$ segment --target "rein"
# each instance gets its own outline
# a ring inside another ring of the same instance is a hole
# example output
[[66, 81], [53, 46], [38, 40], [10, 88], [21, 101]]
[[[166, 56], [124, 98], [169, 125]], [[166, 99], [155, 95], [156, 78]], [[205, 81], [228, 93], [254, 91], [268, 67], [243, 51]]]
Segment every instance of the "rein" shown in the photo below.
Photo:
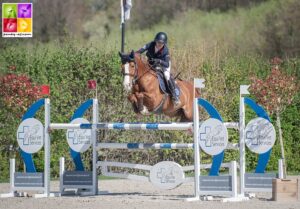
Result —
[[154, 76], [156, 77], [156, 75], [153, 71], [152, 73], [152, 66], [148, 63], [146, 63], [141, 60], [141, 61], [144, 65], [146, 68], [145, 72], [141, 75], [139, 77], [138, 72], [138, 67], [136, 61], [134, 61], [135, 65], [135, 72], [134, 77], [132, 83], [135, 84], [146, 74], [149, 73]]

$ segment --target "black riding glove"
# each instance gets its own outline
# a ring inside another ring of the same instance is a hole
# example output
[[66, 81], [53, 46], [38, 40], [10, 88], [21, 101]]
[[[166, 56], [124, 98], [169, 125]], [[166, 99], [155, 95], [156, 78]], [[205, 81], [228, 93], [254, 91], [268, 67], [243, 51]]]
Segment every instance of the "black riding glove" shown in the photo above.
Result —
[[161, 60], [159, 59], [152, 59], [153, 63], [156, 65], [160, 65], [161, 64]]

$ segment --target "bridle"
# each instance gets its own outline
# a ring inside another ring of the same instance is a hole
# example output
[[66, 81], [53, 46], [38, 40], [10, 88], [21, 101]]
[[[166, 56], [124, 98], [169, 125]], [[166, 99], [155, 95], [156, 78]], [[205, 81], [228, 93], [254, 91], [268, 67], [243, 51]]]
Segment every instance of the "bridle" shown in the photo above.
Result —
[[[128, 76], [133, 77], [132, 81], [132, 85], [138, 84], [137, 83], [145, 74], [150, 73], [155, 76], [157, 76], [153, 73], [152, 72], [152, 66], [148, 63], [144, 63], [146, 62], [142, 61], [145, 66], [146, 66], [146, 70], [145, 71], [142, 75], [138, 75], [138, 66], [135, 60], [136, 59], [133, 59], [134, 65], [134, 74], [130, 73], [131, 72], [127, 73], [122, 70], [122, 75], [124, 76]], [[128, 62], [124, 64], [124, 65], [128, 63], [128, 64], [131, 62]]]

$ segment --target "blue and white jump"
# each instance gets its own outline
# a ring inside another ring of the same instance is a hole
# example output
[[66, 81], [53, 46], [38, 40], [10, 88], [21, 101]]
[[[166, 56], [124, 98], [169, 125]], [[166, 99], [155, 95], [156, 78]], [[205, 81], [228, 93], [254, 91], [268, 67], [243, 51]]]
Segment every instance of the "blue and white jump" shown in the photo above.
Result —
[[98, 143], [97, 149], [129, 149], [127, 150], [135, 149], [160, 149], [158, 150], [165, 149], [192, 149], [194, 148], [194, 144], [192, 143]]
[[68, 124], [52, 123], [50, 126], [51, 129], [92, 129], [94, 128], [102, 130], [154, 130], [188, 130], [193, 128], [193, 123], [162, 123], [164, 124], [156, 123], [146, 123], [142, 124], [134, 123], [108, 123], [88, 124], [90, 123], [84, 124]]
[[[260, 117], [269, 119], [264, 110], [249, 98], [245, 98], [244, 95], [248, 94], [246, 86], [241, 86], [240, 91], [240, 118], [239, 122], [223, 122], [221, 116], [213, 106], [205, 100], [195, 97], [194, 104], [193, 122], [185, 123], [99, 123], [98, 114], [98, 99], [93, 99], [91, 103], [93, 108], [92, 119], [92, 124], [86, 123], [77, 124], [63, 123], [51, 123], [50, 110], [50, 99], [44, 99], [45, 109], [45, 130], [44, 134], [45, 146], [45, 160], [43, 197], [51, 197], [50, 188], [50, 134], [49, 130], [60, 129], [91, 129], [92, 135], [92, 145], [93, 155], [92, 170], [90, 174], [91, 177], [89, 185], [65, 185], [61, 179], [61, 193], [66, 188], [86, 188], [90, 189], [89, 194], [95, 195], [99, 193], [98, 188], [97, 167], [101, 167], [104, 175], [106, 174], [111, 176], [128, 178], [128, 175], [116, 174], [107, 171], [107, 167], [112, 166], [143, 169], [148, 170], [153, 168], [146, 165], [112, 162], [102, 162], [98, 161], [98, 150], [104, 149], [194, 149], [194, 165], [181, 168], [184, 171], [194, 171], [194, 177], [186, 178], [183, 182], [194, 181], [194, 197], [187, 200], [199, 200], [200, 195], [227, 195], [231, 197], [228, 201], [237, 201], [245, 199], [245, 193], [249, 191], [270, 191], [270, 188], [265, 189], [252, 187], [248, 189], [245, 182], [246, 171], [245, 170], [246, 163], [245, 152], [245, 104], [249, 105], [257, 114]], [[240, 154], [239, 168], [240, 170], [240, 192], [238, 195], [237, 186], [237, 166], [235, 162], [228, 163], [226, 164], [222, 163], [224, 156], [224, 151], [217, 155], [213, 156], [213, 162], [211, 166], [210, 174], [209, 178], [200, 175], [200, 169], [208, 167], [200, 164], [199, 128], [199, 106], [202, 106], [208, 112], [211, 117], [220, 121], [228, 128], [232, 128], [239, 131], [239, 144], [230, 144], [231, 149], [238, 149]], [[193, 143], [186, 143], [182, 144], [174, 143], [97, 143], [97, 129], [108, 130], [153, 130], [151, 131], [160, 130], [179, 130], [183, 131], [192, 130], [193, 134]], [[223, 179], [230, 179], [231, 185], [226, 185], [229, 189], [224, 190], [212, 189], [215, 185], [210, 188], [203, 184], [202, 179], [212, 182], [216, 180], [214, 176], [219, 176], [219, 169], [223, 166], [230, 169], [230, 176], [220, 176]], [[263, 175], [266, 166], [270, 156], [270, 150], [268, 152], [260, 155], [256, 172]], [[71, 151], [77, 168], [81, 167], [76, 164], [81, 162], [79, 153]], [[65, 172], [64, 167], [64, 159], [61, 159], [61, 168], [60, 172], [62, 180]], [[132, 179], [149, 180], [146, 176], [145, 178], [131, 175]], [[12, 190], [10, 194], [15, 192], [17, 190]]]

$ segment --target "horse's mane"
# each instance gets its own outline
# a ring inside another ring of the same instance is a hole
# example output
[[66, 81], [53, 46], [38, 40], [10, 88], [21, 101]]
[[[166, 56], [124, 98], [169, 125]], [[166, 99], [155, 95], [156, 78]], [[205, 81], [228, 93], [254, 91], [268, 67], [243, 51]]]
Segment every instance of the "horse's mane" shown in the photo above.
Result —
[[142, 65], [144, 65], [144, 67], [147, 67], [148, 63], [144, 62], [142, 59], [142, 58], [141, 54], [137, 53], [135, 53], [134, 56], [135, 61]]
[[138, 66], [138, 68], [143, 68], [145, 70], [150, 70], [151, 73], [151, 68], [152, 68], [150, 64], [147, 62], [143, 61], [141, 54], [137, 53], [135, 53], [134, 56], [135, 61]]

